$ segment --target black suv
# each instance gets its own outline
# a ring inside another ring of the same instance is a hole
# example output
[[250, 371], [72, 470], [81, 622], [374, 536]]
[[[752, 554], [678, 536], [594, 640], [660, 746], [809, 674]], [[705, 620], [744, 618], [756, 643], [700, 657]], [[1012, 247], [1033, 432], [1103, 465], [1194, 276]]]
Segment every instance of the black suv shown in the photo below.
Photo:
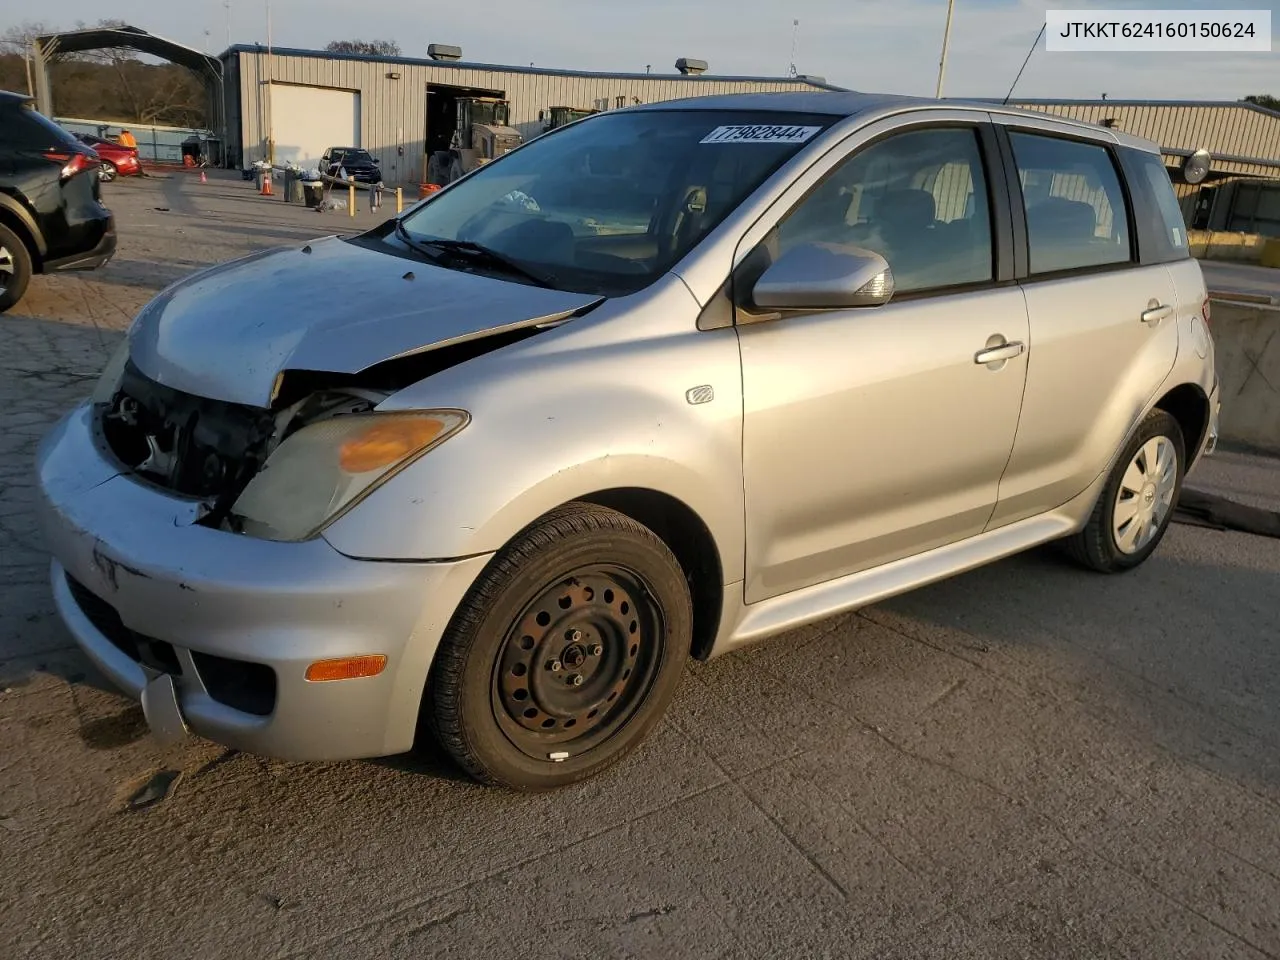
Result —
[[368, 151], [355, 147], [330, 147], [322, 157], [320, 164], [321, 171], [330, 176], [340, 177], [340, 170], [345, 170], [347, 177], [360, 183], [375, 184], [383, 180], [378, 160], [370, 155]]
[[102, 267], [112, 256], [117, 245], [112, 213], [100, 203], [99, 161], [95, 152], [33, 108], [30, 97], [0, 90], [0, 313], [19, 302], [33, 273]]

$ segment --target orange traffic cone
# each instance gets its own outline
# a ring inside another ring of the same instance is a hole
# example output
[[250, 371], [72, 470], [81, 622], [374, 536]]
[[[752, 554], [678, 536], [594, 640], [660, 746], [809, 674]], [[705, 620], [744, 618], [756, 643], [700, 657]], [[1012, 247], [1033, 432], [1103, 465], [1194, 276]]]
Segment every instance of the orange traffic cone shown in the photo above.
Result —
[[261, 196], [273, 196], [271, 177], [271, 171], [269, 170], [264, 171], [263, 177], [262, 188], [260, 192]]
[[205, 171], [201, 169], [200, 178], [200, 183], [207, 183], [207, 177]]

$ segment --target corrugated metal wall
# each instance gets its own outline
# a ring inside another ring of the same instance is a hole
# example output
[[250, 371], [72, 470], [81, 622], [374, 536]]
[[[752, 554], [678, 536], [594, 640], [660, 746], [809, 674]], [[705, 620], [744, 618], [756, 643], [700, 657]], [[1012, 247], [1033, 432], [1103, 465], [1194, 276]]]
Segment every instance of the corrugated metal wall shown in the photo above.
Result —
[[[801, 80], [723, 80], [712, 77], [617, 77], [508, 71], [457, 65], [400, 63], [275, 54], [270, 59], [270, 78], [266, 52], [237, 52], [230, 55], [238, 64], [238, 124], [232, 126], [232, 137], [238, 135], [242, 166], [265, 156], [270, 104], [265, 81], [349, 89], [360, 93], [361, 145], [380, 156], [389, 181], [414, 182], [423, 176], [427, 84], [442, 84], [500, 91], [511, 103], [511, 123], [527, 140], [541, 131], [538, 112], [554, 105], [590, 108], [600, 99], [613, 104], [618, 96], [645, 103], [686, 97], [734, 93], [822, 89]], [[388, 79], [389, 72], [399, 73], [400, 79]]]
[[[1280, 118], [1247, 107], [1228, 104], [1182, 105], [1150, 104], [1021, 102], [1010, 104], [1024, 109], [1057, 115], [1092, 123], [1101, 123], [1104, 119], [1113, 118], [1117, 129], [1155, 141], [1164, 148], [1184, 150], [1207, 149], [1213, 157], [1234, 156], [1280, 161]], [[1215, 159], [1214, 169], [1228, 169], [1231, 173], [1280, 176], [1280, 168], [1249, 164], [1231, 164]]]

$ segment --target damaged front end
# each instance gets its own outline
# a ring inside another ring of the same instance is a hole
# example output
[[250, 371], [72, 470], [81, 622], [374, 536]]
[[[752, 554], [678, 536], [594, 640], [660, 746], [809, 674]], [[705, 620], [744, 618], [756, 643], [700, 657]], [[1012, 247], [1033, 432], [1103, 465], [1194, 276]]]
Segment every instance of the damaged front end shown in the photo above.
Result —
[[370, 413], [390, 393], [351, 386], [332, 389], [319, 388], [268, 409], [196, 396], [155, 382], [129, 362], [124, 365], [116, 390], [98, 406], [97, 421], [102, 441], [123, 467], [151, 485], [204, 504], [198, 523], [241, 532], [241, 525], [231, 508], [277, 447], [297, 430], [333, 417]]

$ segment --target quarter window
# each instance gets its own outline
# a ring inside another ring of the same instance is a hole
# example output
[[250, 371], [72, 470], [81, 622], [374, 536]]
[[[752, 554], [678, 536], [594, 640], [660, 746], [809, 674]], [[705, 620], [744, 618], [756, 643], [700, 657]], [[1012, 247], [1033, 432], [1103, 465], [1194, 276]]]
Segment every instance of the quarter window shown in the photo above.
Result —
[[1132, 260], [1127, 209], [1117, 170], [1106, 147], [1031, 134], [1010, 132], [1027, 221], [1031, 273], [1036, 274], [1124, 263]]
[[[1135, 153], [1131, 154], [1135, 160], [1135, 165], [1141, 167], [1160, 214], [1160, 224], [1153, 224], [1158, 258], [1165, 261], [1188, 258], [1189, 254], [1185, 221], [1167, 167], [1158, 155], [1150, 153]], [[1147, 236], [1140, 232], [1140, 236]]]
[[779, 224], [777, 237], [780, 253], [804, 241], [860, 246], [882, 254], [890, 264], [897, 292], [906, 292], [990, 281], [993, 277], [991, 218], [985, 177], [976, 131], [970, 128], [945, 128], [896, 134], [857, 153], [837, 168]]

